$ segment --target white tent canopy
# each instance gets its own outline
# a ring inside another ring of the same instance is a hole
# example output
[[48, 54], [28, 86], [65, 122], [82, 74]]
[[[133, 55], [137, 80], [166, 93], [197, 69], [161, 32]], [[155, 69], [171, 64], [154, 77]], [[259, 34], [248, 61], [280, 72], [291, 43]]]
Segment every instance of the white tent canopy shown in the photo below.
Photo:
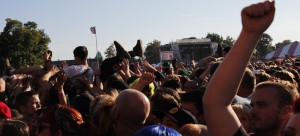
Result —
[[271, 59], [280, 58], [284, 58], [286, 54], [290, 56], [300, 56], [300, 43], [297, 41], [296, 41], [292, 43], [284, 46], [280, 48], [279, 48], [272, 52], [268, 54], [263, 58], [265, 59]]

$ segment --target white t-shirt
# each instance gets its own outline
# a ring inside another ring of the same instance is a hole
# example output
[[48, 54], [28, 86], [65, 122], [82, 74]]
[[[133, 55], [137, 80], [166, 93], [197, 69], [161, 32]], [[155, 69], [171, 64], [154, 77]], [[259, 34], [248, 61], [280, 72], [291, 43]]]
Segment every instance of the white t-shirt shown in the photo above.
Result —
[[82, 74], [88, 69], [89, 69], [86, 74], [87, 75], [89, 80], [92, 81], [93, 81], [93, 71], [90, 67], [83, 65], [73, 65], [69, 66], [63, 69], [65, 73], [65, 74], [68, 78], [72, 78], [72, 77], [81, 75]]

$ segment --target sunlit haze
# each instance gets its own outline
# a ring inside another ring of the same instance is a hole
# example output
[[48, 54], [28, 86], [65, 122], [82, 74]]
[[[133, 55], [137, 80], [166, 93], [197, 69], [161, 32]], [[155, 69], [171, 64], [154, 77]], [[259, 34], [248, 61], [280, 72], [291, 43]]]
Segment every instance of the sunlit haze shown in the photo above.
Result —
[[[224, 37], [230, 36], [236, 39], [241, 29], [240, 12], [242, 8], [250, 4], [260, 2], [259, 0], [157, 0], [118, 0], [105, 1], [103, 0], [92, 0], [88, 1], [78, 0], [19, 0], [2, 1], [0, 8], [0, 32], [2, 32], [5, 25], [5, 19], [10, 18], [18, 20], [24, 23], [28, 21], [33, 21], [37, 23], [39, 29], [44, 29], [51, 39], [49, 47], [54, 53], [53, 60], [73, 59], [72, 51], [76, 46], [83, 45], [87, 47], [89, 51], [89, 57], [94, 58], [96, 55], [96, 46], [95, 37], [90, 30], [90, 26], [96, 26], [98, 42], [98, 48], [104, 58], [104, 52], [108, 47], [115, 40], [122, 44], [126, 50], [131, 50], [136, 43], [137, 39], [142, 39], [145, 48], [147, 43], [152, 42], [155, 38], [163, 43], [161, 44], [166, 44], [173, 40], [190, 37], [194, 36], [198, 38], [204, 37], [208, 32], [212, 33], [216, 33]], [[300, 14], [299, 10], [300, 0], [278, 0], [276, 3], [276, 16], [274, 22], [267, 32], [273, 39], [273, 45], [284, 40], [288, 39], [292, 41], [300, 40]]]

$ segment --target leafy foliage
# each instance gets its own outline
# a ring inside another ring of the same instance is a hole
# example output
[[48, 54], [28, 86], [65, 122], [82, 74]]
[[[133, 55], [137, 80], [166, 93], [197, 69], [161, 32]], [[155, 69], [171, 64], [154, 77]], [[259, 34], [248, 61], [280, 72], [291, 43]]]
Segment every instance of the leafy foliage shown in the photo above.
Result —
[[1, 60], [0, 69], [3, 70], [4, 68], [4, 60], [8, 59], [13, 67], [18, 68], [28, 65], [33, 65], [42, 64], [43, 60], [41, 54], [48, 49], [48, 45], [51, 41], [49, 37], [44, 31], [43, 29], [38, 29], [36, 23], [30, 21], [24, 24], [20, 21], [7, 18], [6, 21], [6, 25], [0, 35], [0, 56]]
[[276, 44], [275, 45], [275, 49], [281, 48], [282, 47], [291, 43], [291, 40], [285, 40]]
[[223, 37], [218, 34], [214, 33], [207, 33], [206, 37], [204, 38], [211, 39], [211, 42], [215, 42], [219, 44], [220, 45], [222, 45], [223, 41]]
[[95, 57], [96, 60], [98, 55], [99, 61], [100, 64], [103, 60], [103, 58], [100, 52], [98, 51]]
[[161, 44], [161, 41], [155, 40], [152, 42], [147, 44], [147, 47], [146, 47], [144, 55], [145, 55], [147, 61], [151, 64], [155, 63], [159, 63], [160, 61], [160, 52], [159, 52]]
[[274, 46], [271, 46], [273, 40], [270, 35], [266, 34], [268, 33], [263, 33], [261, 38], [256, 48], [257, 53], [256, 56], [258, 57], [262, 57], [267, 54], [271, 52], [274, 48]]
[[231, 47], [234, 43], [235, 41], [232, 37], [228, 36], [227, 36], [225, 40], [221, 35], [214, 33], [207, 33], [206, 37], [204, 38], [211, 39], [211, 42], [215, 42], [219, 44], [217, 45], [221, 45], [224, 49], [224, 47]]
[[115, 45], [113, 44], [111, 44], [106, 50], [104, 53], [106, 57], [106, 58], [110, 58], [116, 56], [116, 52]]
[[235, 40], [232, 38], [233, 37], [227, 36], [225, 40], [223, 40], [222, 44], [223, 42], [222, 46], [225, 47], [230, 47], [234, 44]]

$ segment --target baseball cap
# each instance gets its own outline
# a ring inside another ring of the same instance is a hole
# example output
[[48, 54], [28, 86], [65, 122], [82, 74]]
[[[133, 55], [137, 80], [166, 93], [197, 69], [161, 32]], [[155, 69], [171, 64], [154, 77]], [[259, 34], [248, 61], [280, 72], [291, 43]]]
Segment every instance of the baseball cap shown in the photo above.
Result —
[[162, 125], [150, 125], [152, 126], [147, 126], [142, 128], [138, 130], [137, 131], [135, 135], [136, 136], [181, 136], [181, 134], [175, 130]]
[[163, 62], [162, 66], [165, 67], [170, 67], [171, 66], [170, 62], [166, 61], [164, 62]]
[[163, 111], [153, 111], [152, 113], [156, 116], [161, 119], [165, 116], [168, 116], [178, 124], [178, 126], [182, 127], [183, 125], [188, 124], [196, 124], [198, 123], [195, 117], [188, 111], [181, 108], [173, 107], [175, 108], [172, 108], [168, 111], [167, 112]]
[[3, 119], [9, 118], [10, 120], [12, 118], [10, 109], [5, 103], [1, 102], [0, 103], [0, 118]]

